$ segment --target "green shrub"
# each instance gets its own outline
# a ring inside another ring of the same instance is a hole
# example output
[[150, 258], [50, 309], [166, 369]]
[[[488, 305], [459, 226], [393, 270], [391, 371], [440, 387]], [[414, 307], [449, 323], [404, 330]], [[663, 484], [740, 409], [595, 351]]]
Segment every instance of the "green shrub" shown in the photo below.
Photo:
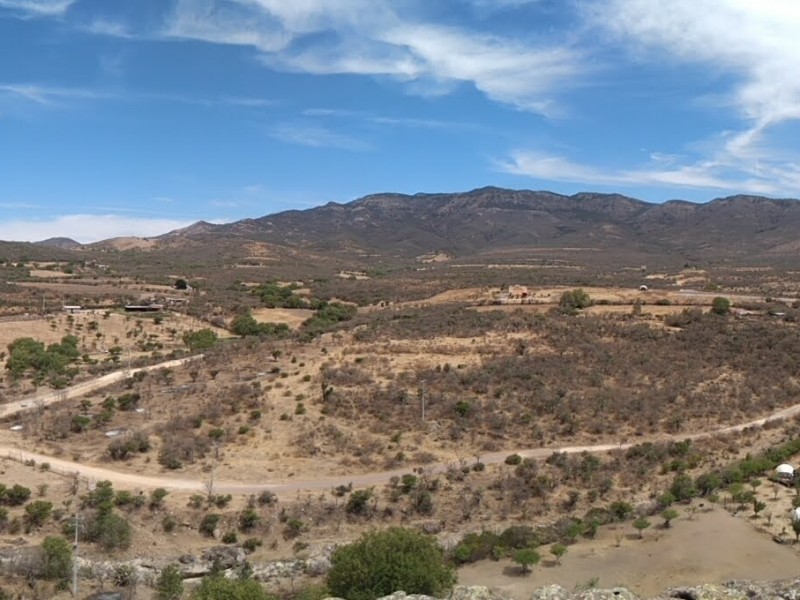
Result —
[[207, 513], [200, 522], [199, 529], [200, 533], [208, 537], [212, 537], [221, 519], [221, 515], [214, 513]]
[[191, 600], [273, 600], [257, 582], [251, 579], [229, 579], [217, 574], [204, 577], [200, 585], [190, 596]]
[[357, 541], [337, 549], [331, 559], [332, 565], [327, 577], [327, 585], [332, 595], [350, 600], [370, 600], [402, 590], [409, 594], [423, 594], [441, 597], [452, 587], [456, 580], [454, 570], [445, 564], [441, 550], [433, 539], [418, 531], [394, 527], [383, 531], [365, 533]]

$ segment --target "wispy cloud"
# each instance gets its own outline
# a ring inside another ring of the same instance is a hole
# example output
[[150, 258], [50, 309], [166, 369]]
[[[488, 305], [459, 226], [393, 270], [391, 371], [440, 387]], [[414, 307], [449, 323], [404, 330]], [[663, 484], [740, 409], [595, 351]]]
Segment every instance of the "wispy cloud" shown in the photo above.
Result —
[[260, 52], [262, 61], [273, 68], [316, 74], [349, 74], [389, 77], [408, 84], [415, 93], [447, 93], [460, 84], [470, 84], [494, 100], [538, 113], [555, 114], [553, 95], [563, 87], [571, 85], [582, 70], [582, 54], [569, 45], [514, 39], [421, 21], [413, 15], [402, 14], [397, 5], [384, 0], [307, 0], [299, 3], [280, 0], [180, 0], [164, 32], [167, 37], [253, 47]]
[[74, 4], [77, 0], [0, 0], [0, 8], [12, 9], [22, 16], [57, 16], [66, 13], [70, 6]]
[[41, 105], [57, 105], [60, 101], [69, 100], [91, 100], [120, 98], [118, 93], [81, 88], [69, 88], [27, 83], [14, 83], [12, 84], [0, 84], [0, 97], [5, 96], [9, 97], [13, 96]]
[[0, 222], [0, 239], [18, 241], [36, 241], [54, 237], [69, 237], [84, 244], [115, 237], [135, 236], [140, 237], [151, 237], [163, 234], [169, 231], [190, 225], [191, 221], [159, 218], [132, 217], [108, 214], [104, 215], [75, 214], [71, 215], [63, 215], [41, 220], [13, 220]]
[[[77, 101], [124, 101], [128, 102], [145, 101], [168, 102], [210, 107], [240, 107], [257, 109], [273, 107], [279, 103], [275, 100], [252, 97], [222, 96], [217, 97], [124, 90], [96, 89], [73, 87], [62, 87], [39, 83], [0, 83], [0, 99], [13, 99], [30, 103], [44, 107], [59, 108], [72, 105]], [[105, 63], [100, 66], [106, 70]]]
[[288, 143], [317, 148], [335, 148], [354, 151], [365, 151], [371, 148], [368, 143], [348, 135], [335, 132], [329, 129], [311, 124], [301, 123], [282, 123], [269, 133], [270, 137]]
[[[657, 157], [646, 165], [627, 169], [611, 169], [575, 162], [565, 157], [529, 151], [514, 152], [507, 160], [497, 162], [497, 167], [500, 171], [547, 181], [562, 181], [595, 185], [665, 187], [709, 189], [764, 194], [779, 194], [791, 189], [789, 179], [777, 180], [762, 176], [752, 175], [718, 161], [708, 160], [682, 165], [665, 162]], [[800, 170], [795, 175], [795, 184], [800, 183]]]
[[727, 93], [704, 98], [706, 104], [716, 101], [724, 111], [734, 107], [742, 121], [741, 130], [721, 132], [704, 159], [683, 169], [701, 170], [706, 176], [725, 171], [738, 173], [753, 190], [796, 191], [799, 182], [800, 160], [795, 148], [780, 144], [775, 133], [784, 122], [800, 120], [800, 45], [797, 41], [797, 33], [800, 29], [800, 4], [780, 0], [762, 0], [755, 2], [736, 0], [603, 0], [584, 4], [589, 21], [613, 35], [627, 47], [635, 60], [648, 63], [665, 62], [701, 66], [716, 73], [729, 76], [732, 82]]
[[125, 23], [113, 21], [103, 18], [96, 18], [81, 28], [85, 31], [91, 34], [128, 39], [132, 39], [134, 36]]

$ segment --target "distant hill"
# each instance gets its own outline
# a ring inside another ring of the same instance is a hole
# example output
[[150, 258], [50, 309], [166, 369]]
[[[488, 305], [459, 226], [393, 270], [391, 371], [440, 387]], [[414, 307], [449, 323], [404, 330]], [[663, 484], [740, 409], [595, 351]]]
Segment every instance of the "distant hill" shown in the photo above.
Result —
[[407, 258], [439, 251], [455, 257], [508, 255], [536, 248], [577, 249], [643, 255], [671, 253], [700, 258], [742, 257], [792, 255], [800, 248], [800, 202], [742, 195], [722, 198], [700, 205], [676, 199], [659, 205], [616, 194], [583, 193], [567, 196], [545, 191], [512, 190], [489, 187], [462, 193], [405, 195], [388, 193], [371, 195], [345, 204], [332, 203], [306, 210], [293, 210], [216, 226], [202, 222], [159, 238], [173, 245], [181, 241], [250, 240], [318, 252], [392, 256]]
[[34, 242], [35, 245], [63, 249], [74, 249], [80, 247], [80, 243], [70, 238], [62, 237], [53, 237], [40, 241]]
[[716, 199], [704, 204], [676, 200], [655, 204], [617, 194], [584, 193], [568, 196], [545, 191], [515, 190], [488, 187], [462, 193], [374, 194], [343, 204], [333, 202], [307, 210], [292, 210], [220, 225], [202, 222], [153, 238], [118, 238], [83, 246], [67, 238], [51, 238], [33, 246], [40, 249], [125, 253], [131, 251], [164, 254], [163, 261], [222, 265], [243, 261], [251, 265], [284, 262], [316, 264], [333, 260], [342, 264], [360, 259], [403, 262], [426, 256], [462, 262], [506, 262], [536, 256], [570, 260], [578, 256], [625, 263], [668, 258], [671, 263], [681, 261], [794, 262], [800, 247], [800, 201], [743, 195]]

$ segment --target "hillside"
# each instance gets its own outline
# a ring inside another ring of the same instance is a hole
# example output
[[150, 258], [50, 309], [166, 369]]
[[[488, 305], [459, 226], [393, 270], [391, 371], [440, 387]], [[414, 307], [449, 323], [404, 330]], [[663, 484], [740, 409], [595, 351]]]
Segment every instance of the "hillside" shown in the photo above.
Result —
[[391, 256], [408, 258], [439, 251], [458, 258], [522, 253], [533, 248], [570, 248], [600, 250], [615, 254], [657, 255], [676, 254], [682, 257], [712, 259], [770, 255], [794, 254], [797, 227], [800, 223], [800, 203], [793, 200], [778, 200], [749, 196], [736, 196], [699, 204], [676, 200], [657, 205], [615, 194], [580, 193], [571, 197], [543, 191], [509, 190], [490, 187], [456, 194], [375, 194], [344, 204], [331, 203], [304, 211], [293, 210], [222, 225], [204, 223], [161, 237], [173, 244], [181, 240], [246, 239], [316, 251]]

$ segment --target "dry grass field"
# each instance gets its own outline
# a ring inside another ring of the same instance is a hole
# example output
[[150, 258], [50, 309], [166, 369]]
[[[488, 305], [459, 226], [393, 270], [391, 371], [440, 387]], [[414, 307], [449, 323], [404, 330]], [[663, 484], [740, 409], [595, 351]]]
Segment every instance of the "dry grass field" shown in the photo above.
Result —
[[[256, 562], [301, 554], [381, 525], [434, 526], [451, 546], [467, 532], [496, 531], [519, 524], [548, 528], [570, 545], [561, 567], [544, 562], [530, 577], [519, 577], [509, 560], [461, 566], [461, 581], [488, 583], [521, 598], [534, 586], [556, 581], [572, 588], [598, 575], [602, 584], [624, 583], [647, 595], [671, 584], [724, 579], [737, 572], [755, 577], [787, 576], [798, 555], [796, 546], [772, 544], [769, 535], [792, 537], [783, 530], [794, 491], [763, 484], [757, 490], [769, 508], [756, 519], [726, 514], [724, 492], [690, 520], [688, 504], [676, 504], [681, 515], [670, 530], [651, 527], [640, 542], [628, 522], [603, 525], [594, 536], [564, 534], [572, 522], [591, 523], [591, 510], [606, 510], [615, 502], [629, 502], [658, 520], [658, 503], [680, 475], [695, 478], [799, 435], [796, 421], [683, 443], [684, 438], [763, 417], [800, 402], [800, 374], [793, 358], [800, 352], [794, 307], [754, 302], [754, 293], [686, 292], [674, 284], [642, 292], [636, 286], [583, 286], [595, 304], [573, 316], [558, 310], [559, 298], [573, 286], [531, 285], [527, 304], [493, 304], [502, 288], [495, 285], [455, 286], [418, 300], [377, 303], [359, 309], [352, 320], [306, 336], [311, 309], [260, 308], [244, 284], [235, 293], [257, 322], [287, 324], [294, 332], [286, 338], [221, 339], [201, 360], [181, 368], [157, 370], [44, 410], [18, 415], [0, 424], [0, 444], [130, 475], [202, 482], [208, 494], [171, 491], [163, 507], [154, 512], [122, 506], [136, 531], [131, 547], [119, 556], [156, 552], [170, 556], [221, 543], [198, 532], [197, 523], [209, 513], [221, 514], [220, 534], [237, 531], [240, 516], [251, 504], [259, 515], [259, 525], [237, 539], [256, 535], [263, 542], [250, 557]], [[131, 347], [134, 359], [185, 349], [182, 333], [212, 326], [206, 321], [168, 311], [158, 323], [151, 317], [99, 312], [0, 323], [0, 348], [25, 335], [52, 344], [68, 333], [78, 336], [81, 351], [102, 362], [110, 345]], [[213, 482], [287, 483], [277, 502], [262, 504], [242, 493], [217, 506]], [[751, 309], [746, 318], [716, 315], [708, 309], [719, 294]], [[44, 471], [8, 464], [8, 476], [36, 486]], [[346, 482], [361, 476], [369, 502], [355, 510]], [[558, 453], [564, 447], [604, 444], [615, 448], [603, 453]], [[684, 548], [697, 538], [710, 539], [705, 562]], [[304, 492], [303, 482], [334, 478], [343, 484]], [[541, 460], [504, 462], [504, 456], [530, 449]], [[17, 389], [3, 383], [6, 399], [33, 388], [26, 380]], [[167, 535], [162, 528], [167, 516], [180, 525]], [[234, 314], [223, 306], [212, 313], [231, 321]], [[366, 285], [374, 282], [356, 278], [341, 284]], [[401, 475], [387, 482], [382, 473], [390, 470]], [[314, 283], [301, 288], [304, 295], [314, 294]], [[134, 450], [122, 448], [129, 440], [138, 442]], [[52, 522], [41, 533], [59, 531]], [[233, 336], [215, 327], [220, 339]], [[151, 493], [134, 487], [134, 496]]]

